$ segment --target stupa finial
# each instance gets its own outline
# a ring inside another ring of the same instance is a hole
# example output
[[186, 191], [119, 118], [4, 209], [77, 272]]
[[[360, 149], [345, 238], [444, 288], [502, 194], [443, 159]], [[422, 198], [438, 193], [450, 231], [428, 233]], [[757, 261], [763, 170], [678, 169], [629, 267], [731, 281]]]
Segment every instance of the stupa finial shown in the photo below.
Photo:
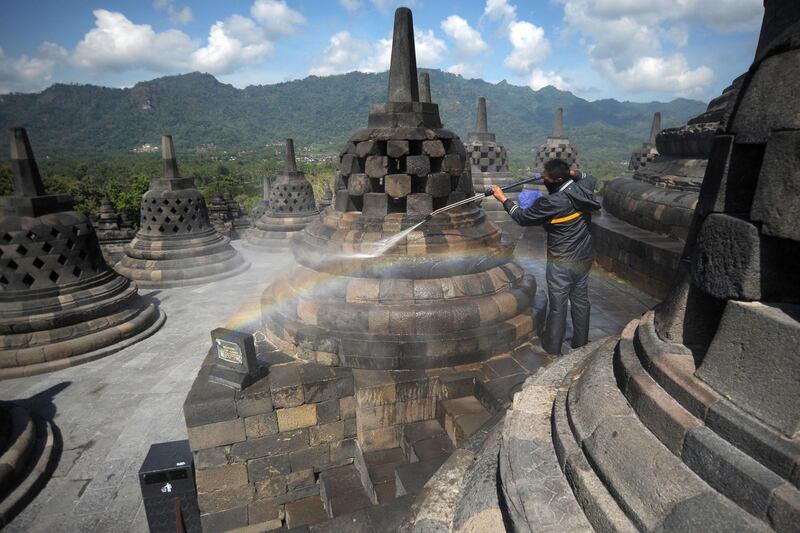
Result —
[[559, 107], [556, 111], [555, 115], [555, 119], [553, 137], [559, 138], [563, 136], [563, 108]]
[[405, 7], [401, 7], [396, 10], [395, 14], [391, 60], [389, 74], [389, 83], [388, 102], [419, 102], [419, 97], [412, 13], [410, 9]]
[[428, 73], [422, 73], [419, 77], [419, 84], [420, 102], [427, 103], [432, 103], [432, 97], [430, 83], [430, 77]]
[[172, 137], [171, 135], [162, 135], [162, 150], [163, 172], [163, 179], [179, 179], [179, 174], [174, 147]]
[[286, 142], [285, 167], [287, 172], [296, 172], [297, 168], [295, 154], [293, 139], [287, 137]]
[[478, 108], [476, 128], [476, 132], [481, 133], [488, 133], [488, 126], [486, 105], [486, 101], [485, 97], [479, 97], [478, 102]]
[[14, 179], [14, 195], [27, 197], [42, 196], [46, 195], [46, 193], [32, 150], [25, 128], [9, 128], [11, 162]]
[[655, 146], [656, 141], [656, 137], [661, 129], [661, 112], [655, 112], [654, 114], [649, 138], [648, 143]]

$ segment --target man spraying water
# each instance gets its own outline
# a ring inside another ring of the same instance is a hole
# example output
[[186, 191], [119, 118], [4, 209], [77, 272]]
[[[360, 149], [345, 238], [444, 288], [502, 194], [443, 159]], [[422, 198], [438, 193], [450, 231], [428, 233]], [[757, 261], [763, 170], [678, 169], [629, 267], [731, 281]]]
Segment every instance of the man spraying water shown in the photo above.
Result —
[[590, 316], [590, 304], [588, 296], [588, 277], [593, 259], [592, 238], [590, 232], [591, 212], [598, 210], [602, 207], [594, 197], [595, 178], [580, 171], [571, 171], [569, 165], [561, 159], [552, 159], [545, 164], [543, 180], [549, 194], [539, 198], [528, 207], [522, 208], [515, 202], [508, 199], [502, 189], [496, 186], [492, 186], [492, 194], [504, 207], [514, 221], [523, 226], [542, 225], [547, 233], [547, 262], [546, 273], [549, 307], [541, 346], [549, 353], [560, 356], [566, 325], [567, 301], [571, 303], [571, 314], [573, 327], [572, 348], [578, 348], [588, 343]]

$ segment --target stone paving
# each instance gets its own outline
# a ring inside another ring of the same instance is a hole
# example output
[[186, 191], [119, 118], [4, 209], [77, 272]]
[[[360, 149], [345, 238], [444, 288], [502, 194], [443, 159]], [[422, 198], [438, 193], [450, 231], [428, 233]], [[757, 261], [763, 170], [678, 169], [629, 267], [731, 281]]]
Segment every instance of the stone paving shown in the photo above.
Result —
[[[253, 266], [239, 276], [202, 286], [141, 292], [157, 300], [168, 316], [165, 326], [152, 337], [111, 356], [83, 365], [48, 374], [0, 382], [0, 400], [14, 400], [52, 420], [63, 438], [63, 451], [54, 475], [32, 503], [7, 526], [6, 531], [54, 532], [61, 531], [148, 531], [136, 473], [152, 443], [187, 438], [182, 409], [183, 402], [199, 367], [208, 350], [210, 330], [227, 323], [234, 317], [247, 317], [257, 309], [262, 287], [276, 274], [293, 264], [290, 253], [273, 254], [242, 247], [237, 241], [235, 246]], [[655, 300], [600, 271], [595, 271], [590, 284], [592, 307], [591, 339], [619, 333], [625, 324], [655, 304]], [[541, 230], [529, 230], [518, 246], [518, 261], [535, 274], [540, 286], [544, 287], [543, 236]]]

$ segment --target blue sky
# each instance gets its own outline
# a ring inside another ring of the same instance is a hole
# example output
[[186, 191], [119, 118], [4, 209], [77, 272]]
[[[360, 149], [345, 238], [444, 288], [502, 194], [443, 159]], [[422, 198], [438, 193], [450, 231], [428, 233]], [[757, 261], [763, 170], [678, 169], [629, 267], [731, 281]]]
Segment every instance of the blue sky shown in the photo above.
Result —
[[417, 0], [402, 2], [387, 0], [92, 0], [4, 0], [4, 16], [0, 21], [0, 93], [37, 91], [57, 82], [89, 83], [122, 88], [158, 76], [195, 71], [209, 72], [222, 81], [240, 87], [357, 70], [374, 72], [387, 70], [393, 10], [399, 5], [411, 6], [414, 14], [418, 65], [497, 82], [502, 80], [536, 89], [550, 84], [591, 100], [603, 98], [638, 101], [667, 100], [680, 96], [710, 100], [750, 65], [763, 12], [762, 0], [465, 0], [457, 1]]

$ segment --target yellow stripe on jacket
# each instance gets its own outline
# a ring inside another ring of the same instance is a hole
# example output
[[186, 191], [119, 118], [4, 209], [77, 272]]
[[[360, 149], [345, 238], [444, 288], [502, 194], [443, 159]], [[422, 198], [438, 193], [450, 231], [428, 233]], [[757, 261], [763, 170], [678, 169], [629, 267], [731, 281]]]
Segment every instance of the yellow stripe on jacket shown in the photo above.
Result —
[[581, 213], [583, 212], [577, 211], [576, 212], [566, 216], [558, 218], [551, 219], [549, 223], [552, 224], [557, 224], [567, 222], [579, 217], [583, 214]]

